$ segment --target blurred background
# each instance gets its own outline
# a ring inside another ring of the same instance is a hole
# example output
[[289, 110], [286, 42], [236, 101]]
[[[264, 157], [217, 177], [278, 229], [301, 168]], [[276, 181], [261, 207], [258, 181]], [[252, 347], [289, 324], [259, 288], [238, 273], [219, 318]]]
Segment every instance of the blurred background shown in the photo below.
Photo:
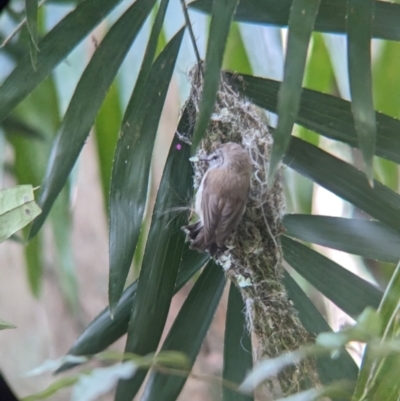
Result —
[[[0, 245], [0, 318], [11, 322], [18, 328], [0, 332], [0, 368], [15, 391], [21, 397], [42, 390], [53, 380], [51, 376], [28, 378], [26, 373], [47, 359], [57, 358], [66, 353], [82, 330], [107, 304], [108, 274], [108, 221], [107, 200], [113, 153], [122, 115], [137, 77], [154, 15], [152, 14], [134, 43], [103, 105], [94, 127], [68, 183], [53, 209], [44, 229], [27, 247], [21, 243], [24, 233]], [[78, 81], [94, 50], [108, 29], [132, 2], [124, 1], [56, 69], [53, 74], [26, 99], [0, 127], [0, 175], [1, 189], [28, 182], [38, 187], [43, 178], [52, 142]], [[224, 68], [238, 72], [282, 80], [287, 29], [234, 23], [230, 32], [224, 63]], [[189, 94], [188, 72], [196, 61], [189, 36], [186, 32], [165, 105], [153, 157], [150, 194], [144, 225], [143, 241], [170, 143], [175, 133], [180, 109]], [[313, 33], [303, 86], [348, 99], [350, 98], [347, 71], [347, 52], [345, 36]], [[375, 109], [393, 117], [400, 117], [400, 43], [374, 39], [372, 44]], [[308, 213], [346, 217], [357, 216], [358, 211], [351, 205], [291, 170], [285, 171], [287, 212]], [[29, 39], [25, 25], [17, 29], [24, 16], [24, 0], [12, 0], [8, 9], [0, 15], [0, 81], [6, 78], [21, 57], [29, 51]], [[197, 373], [219, 375], [222, 369], [223, 337], [226, 302], [225, 294], [194, 369]], [[370, 261], [338, 251], [316, 247], [321, 252], [367, 280], [379, 285], [387, 283], [393, 269], [393, 265]], [[362, 166], [359, 152], [342, 143], [334, 142], [296, 126], [295, 134], [346, 161]], [[39, 8], [39, 36], [43, 36], [75, 6], [74, 2], [49, 0]], [[310, 285], [303, 282], [305, 289], [335, 330], [348, 323], [350, 319], [315, 291]], [[184, 23], [180, 0], [170, 0], [158, 52]], [[375, 157], [375, 178], [395, 191], [399, 189], [397, 164]], [[216, 389], [211, 384], [190, 378], [179, 399], [208, 400]], [[189, 11], [200, 55], [204, 58], [209, 18], [197, 11]], [[170, 326], [190, 288], [190, 283], [174, 297], [166, 329]], [[130, 283], [137, 277], [141, 254], [137, 252], [130, 277]], [[68, 391], [62, 391], [50, 399], [68, 400]], [[267, 114], [272, 127], [276, 124], [276, 115]], [[113, 348], [123, 350], [123, 339]], [[361, 351], [356, 348], [354, 353], [355, 359]]]

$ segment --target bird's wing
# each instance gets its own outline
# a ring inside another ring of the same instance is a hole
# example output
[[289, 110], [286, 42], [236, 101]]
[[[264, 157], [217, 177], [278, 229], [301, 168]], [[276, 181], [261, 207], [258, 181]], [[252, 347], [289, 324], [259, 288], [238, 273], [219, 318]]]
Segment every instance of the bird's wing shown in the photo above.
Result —
[[203, 217], [204, 231], [204, 240], [207, 245], [212, 244], [215, 240], [215, 236], [218, 225], [221, 217], [222, 205], [221, 198], [217, 197], [216, 193], [210, 186], [209, 173], [205, 178], [204, 184], [204, 188], [208, 188], [210, 190], [204, 190], [203, 188], [201, 205]]
[[223, 246], [226, 240], [232, 232], [242, 215], [245, 207], [245, 199], [239, 198], [229, 198], [224, 200], [219, 223], [216, 233], [215, 237], [215, 241], [219, 247]]

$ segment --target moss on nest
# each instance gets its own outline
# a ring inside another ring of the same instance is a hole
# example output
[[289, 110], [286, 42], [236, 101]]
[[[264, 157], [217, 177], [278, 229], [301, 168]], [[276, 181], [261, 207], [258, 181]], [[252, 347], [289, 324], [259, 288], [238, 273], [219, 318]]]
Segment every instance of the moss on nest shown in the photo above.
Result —
[[[202, 157], [211, 152], [221, 143], [234, 142], [241, 144], [248, 152], [252, 160], [253, 170], [250, 193], [243, 218], [227, 242], [228, 250], [215, 259], [223, 267], [227, 275], [239, 288], [246, 305], [246, 316], [249, 330], [255, 335], [258, 341], [257, 358], [274, 357], [286, 351], [291, 351], [313, 340], [312, 336], [306, 331], [299, 321], [297, 313], [287, 295], [283, 282], [282, 250], [279, 238], [282, 230], [281, 221], [285, 206], [282, 186], [281, 171], [277, 173], [272, 186], [267, 186], [269, 158], [273, 140], [261, 113], [253, 104], [239, 96], [237, 92], [229, 83], [227, 76], [223, 75], [214, 111], [206, 133], [195, 156]], [[302, 389], [319, 384], [314, 359], [309, 359], [294, 367], [286, 369], [278, 377], [279, 385], [270, 383], [270, 390], [278, 397], [280, 392], [285, 395], [292, 394]], [[189, 109], [191, 124], [195, 124], [201, 97], [202, 85], [202, 78], [197, 66], [189, 73], [192, 84], [190, 97], [186, 105]], [[194, 188], [198, 188], [207, 168], [201, 163], [194, 163]]]

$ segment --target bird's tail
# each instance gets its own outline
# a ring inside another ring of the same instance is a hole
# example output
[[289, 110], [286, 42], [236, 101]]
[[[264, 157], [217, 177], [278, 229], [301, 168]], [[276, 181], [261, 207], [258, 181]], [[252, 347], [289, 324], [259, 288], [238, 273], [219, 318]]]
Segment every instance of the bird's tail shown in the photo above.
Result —
[[209, 252], [212, 257], [217, 253], [219, 249], [216, 243], [212, 243], [210, 244], [205, 242], [204, 234], [204, 230], [202, 225], [200, 221], [197, 222], [183, 227], [182, 226], [182, 230], [186, 233], [188, 242], [190, 240], [190, 249], [196, 250], [200, 252]]

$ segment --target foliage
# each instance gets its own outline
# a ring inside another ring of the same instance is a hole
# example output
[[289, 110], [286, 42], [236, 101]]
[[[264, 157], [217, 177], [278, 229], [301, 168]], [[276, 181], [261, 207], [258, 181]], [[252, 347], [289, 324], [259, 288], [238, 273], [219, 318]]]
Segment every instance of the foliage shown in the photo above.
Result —
[[[195, 146], [202, 138], [213, 110], [222, 65], [247, 75], [231, 76], [238, 91], [259, 107], [279, 115], [273, 154], [274, 166], [284, 162], [289, 213], [283, 219], [282, 244], [288, 271], [283, 281], [305, 328], [319, 337], [315, 346], [294, 351], [294, 359], [316, 353], [322, 390], [311, 389], [291, 399], [315, 399], [328, 394], [340, 400], [352, 394], [353, 400], [397, 400], [400, 389], [396, 376], [400, 363], [398, 338], [399, 268], [393, 266], [399, 260], [400, 222], [400, 198], [398, 192], [398, 165], [400, 161], [400, 97], [387, 92], [400, 86], [400, 79], [395, 67], [400, 39], [400, 5], [380, 1], [340, 0], [195, 0], [188, 8], [211, 14], [209, 38], [204, 65], [204, 92], [196, 126], [191, 126], [185, 109], [177, 126], [177, 133], [195, 132]], [[26, 0], [26, 17], [9, 7], [2, 15], [16, 27], [22, 20], [22, 29], [0, 49], [2, 56], [15, 66], [0, 85], [0, 128], [15, 151], [12, 173], [18, 184], [40, 185], [38, 204], [43, 211], [40, 216], [31, 196], [28, 200], [35, 208], [30, 217], [36, 217], [29, 233], [30, 243], [24, 247], [31, 290], [39, 297], [43, 261], [42, 225], [50, 221], [59, 254], [62, 288], [72, 310], [77, 314], [79, 303], [70, 252], [71, 219], [69, 193], [74, 184], [72, 171], [91, 129], [95, 127], [104, 196], [110, 218], [110, 267], [109, 298], [112, 317], [107, 306], [79, 337], [68, 354], [78, 356], [98, 354], [127, 332], [125, 360], [134, 352], [147, 369], [134, 370], [127, 362], [111, 367], [111, 387], [118, 383], [115, 401], [132, 400], [149, 374], [142, 400], [176, 400], [190, 371], [161, 370], [148, 361], [170, 351], [183, 351], [192, 367], [217, 308], [225, 283], [224, 272], [207, 257], [188, 250], [180, 228], [188, 218], [173, 209], [189, 205], [193, 192], [190, 156], [194, 150], [176, 134], [171, 144], [152, 216], [147, 215], [151, 162], [158, 125], [179, 52], [190, 42], [184, 26], [176, 28], [161, 52], [158, 47], [167, 35], [169, 1], [141, 0], [99, 0], [67, 1], [71, 11], [48, 32], [43, 23], [47, 8], [32, 0]], [[228, 307], [224, 349], [223, 400], [250, 401], [254, 396], [236, 391], [253, 363], [237, 342], [252, 344], [243, 320], [243, 302], [231, 286]], [[121, 2], [125, 8], [95, 50], [78, 83], [66, 111], [61, 120], [54, 71], [102, 20], [110, 22], [109, 15]], [[268, 60], [285, 65], [280, 76], [270, 79], [263, 69], [267, 59], [257, 64], [257, 37], [248, 40], [245, 29], [258, 29], [255, 24], [289, 28], [285, 59]], [[138, 77], [127, 106], [121, 110], [122, 89], [117, 77], [124, 59], [152, 11], [155, 16]], [[381, 290], [328, 257], [315, 244], [361, 256], [363, 273], [372, 262], [379, 273], [385, 261], [394, 273], [388, 285]], [[347, 314], [358, 319], [355, 326], [338, 334], [323, 334], [331, 328], [303, 291], [309, 283]], [[313, 182], [353, 205], [347, 218], [312, 215]], [[164, 342], [160, 342], [172, 297], [203, 268]], [[123, 291], [133, 257], [142, 251], [140, 235], [145, 219], [151, 220], [138, 279]], [[360, 370], [349, 356], [344, 346], [353, 339], [367, 344]], [[348, 55], [332, 51], [333, 43], [340, 43], [325, 33], [341, 34], [346, 41]], [[293, 361], [293, 353], [266, 362], [270, 372]], [[2, 240], [29, 222], [20, 218], [10, 231], [2, 223]], [[77, 383], [82, 376], [71, 376], [50, 390]], [[66, 359], [57, 370], [66, 370], [81, 361]], [[345, 394], [336, 391], [343, 378], [349, 382]], [[339, 158], [331, 148], [338, 145], [343, 151]], [[6, 210], [10, 213], [24, 206], [25, 202]], [[373, 44], [379, 51], [371, 55], [371, 39]], [[109, 112], [110, 128], [103, 128]]]

